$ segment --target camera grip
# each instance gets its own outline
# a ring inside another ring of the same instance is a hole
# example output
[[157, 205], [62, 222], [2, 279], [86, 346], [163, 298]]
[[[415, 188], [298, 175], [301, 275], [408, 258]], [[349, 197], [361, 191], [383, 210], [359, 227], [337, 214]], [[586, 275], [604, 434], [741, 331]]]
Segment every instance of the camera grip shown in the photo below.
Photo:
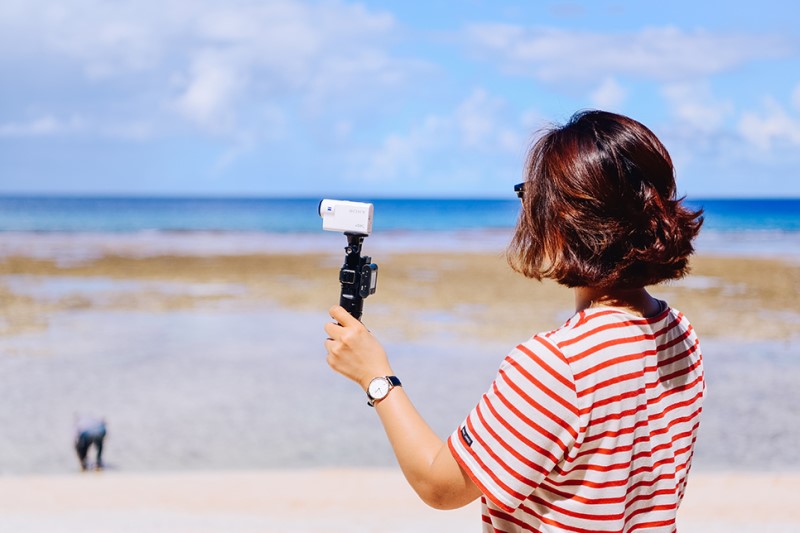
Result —
[[363, 309], [363, 300], [376, 291], [378, 265], [371, 263], [371, 257], [358, 257], [358, 261], [347, 261], [341, 269], [339, 277], [341, 285], [340, 301], [340, 305], [350, 312], [355, 318], [360, 319]]
[[339, 280], [341, 284], [340, 305], [356, 318], [360, 320], [363, 310], [363, 299], [374, 293], [376, 289], [378, 265], [371, 263], [371, 257], [360, 255], [364, 235], [354, 234], [346, 234], [348, 238], [345, 261], [339, 273]]
[[340, 298], [340, 306], [347, 310], [351, 315], [360, 320], [363, 312], [363, 298], [356, 295], [346, 294], [343, 286]]

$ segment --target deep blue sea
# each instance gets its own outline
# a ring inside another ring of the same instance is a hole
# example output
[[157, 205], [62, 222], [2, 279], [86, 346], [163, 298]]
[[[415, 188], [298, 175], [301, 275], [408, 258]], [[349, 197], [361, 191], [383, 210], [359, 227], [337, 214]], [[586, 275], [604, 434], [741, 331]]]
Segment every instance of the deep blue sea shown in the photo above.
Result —
[[[321, 220], [318, 214], [319, 198], [270, 199], [250, 198], [154, 198], [132, 197], [64, 197], [0, 196], [0, 237], [5, 241], [26, 238], [36, 240], [33, 235], [93, 235], [117, 239], [146, 234], [152, 241], [159, 235], [227, 234], [231, 235], [282, 236], [285, 243], [290, 235], [301, 237], [321, 233]], [[699, 248], [716, 252], [755, 253], [800, 255], [800, 199], [691, 199], [687, 204], [705, 209], [705, 221]], [[444, 234], [477, 234], [506, 236], [515, 223], [519, 208], [519, 200], [436, 199], [358, 199], [372, 202], [375, 207], [373, 235], [385, 234], [388, 240], [398, 236]]]
[[[321, 224], [317, 211], [320, 199], [199, 198], [85, 197], [0, 197], [0, 231], [51, 232], [220, 231], [248, 231], [288, 233], [320, 231]], [[441, 231], [506, 228], [513, 228], [519, 208], [518, 200], [436, 199], [360, 199], [374, 203], [375, 209], [374, 230]], [[693, 207], [702, 206], [705, 211], [705, 229], [724, 231], [800, 231], [800, 199], [700, 199], [686, 202]]]

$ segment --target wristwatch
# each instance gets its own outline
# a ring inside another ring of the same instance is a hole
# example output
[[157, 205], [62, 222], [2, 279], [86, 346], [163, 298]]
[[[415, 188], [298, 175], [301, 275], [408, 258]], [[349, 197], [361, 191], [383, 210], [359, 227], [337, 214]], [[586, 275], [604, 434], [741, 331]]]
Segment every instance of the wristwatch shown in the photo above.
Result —
[[371, 380], [366, 391], [368, 398], [367, 404], [372, 407], [378, 402], [386, 397], [392, 388], [396, 386], [401, 386], [400, 380], [395, 376], [380, 376]]

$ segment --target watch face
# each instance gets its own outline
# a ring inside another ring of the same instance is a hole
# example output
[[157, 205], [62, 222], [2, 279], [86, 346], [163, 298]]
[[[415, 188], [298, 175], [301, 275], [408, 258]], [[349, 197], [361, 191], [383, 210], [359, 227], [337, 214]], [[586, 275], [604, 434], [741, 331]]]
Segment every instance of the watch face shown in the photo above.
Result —
[[368, 387], [368, 392], [370, 396], [374, 399], [381, 399], [387, 395], [389, 390], [389, 381], [385, 378], [380, 377], [372, 380]]

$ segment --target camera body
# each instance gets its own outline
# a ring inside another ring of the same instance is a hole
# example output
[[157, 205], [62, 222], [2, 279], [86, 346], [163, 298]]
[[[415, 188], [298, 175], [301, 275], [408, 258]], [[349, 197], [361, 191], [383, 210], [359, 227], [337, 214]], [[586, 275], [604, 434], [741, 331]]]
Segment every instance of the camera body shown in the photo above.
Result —
[[363, 310], [363, 299], [376, 292], [378, 266], [371, 262], [371, 256], [361, 256], [361, 248], [364, 240], [372, 230], [373, 205], [368, 203], [323, 199], [320, 203], [318, 210], [323, 220], [323, 230], [343, 232], [347, 238], [346, 256], [345, 261], [339, 272], [339, 280], [341, 285], [340, 298], [340, 305], [356, 318], [360, 320]]
[[319, 209], [319, 213], [323, 220], [323, 229], [329, 231], [335, 231], [345, 233], [354, 233], [366, 235], [370, 234], [372, 230], [373, 210], [373, 205], [369, 203], [346, 201], [328, 199], [324, 199], [320, 202]]

